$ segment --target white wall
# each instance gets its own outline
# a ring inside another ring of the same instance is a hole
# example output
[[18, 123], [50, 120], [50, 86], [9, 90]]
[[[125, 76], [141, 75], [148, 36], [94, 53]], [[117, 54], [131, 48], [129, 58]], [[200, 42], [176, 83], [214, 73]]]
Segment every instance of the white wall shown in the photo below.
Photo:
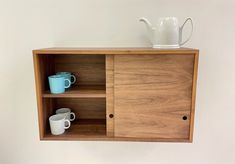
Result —
[[[144, 164], [235, 164], [235, 109], [234, 105], [235, 95], [235, 0], [181, 0], [175, 1], [167, 0], [48, 0], [0, 0], [0, 113], [0, 164], [38, 164], [51, 163], [62, 164], [66, 163], [97, 164]], [[145, 16], [154, 22], [159, 16], [177, 16], [181, 22], [188, 16], [194, 18], [195, 28], [193, 37], [187, 47], [200, 48], [200, 56], [196, 111], [194, 140], [193, 144], [175, 143], [102, 142], [45, 142], [39, 140], [33, 66], [31, 49], [56, 46], [78, 46], [82, 47], [109, 46], [149, 46], [144, 25], [138, 22], [139, 16]]]

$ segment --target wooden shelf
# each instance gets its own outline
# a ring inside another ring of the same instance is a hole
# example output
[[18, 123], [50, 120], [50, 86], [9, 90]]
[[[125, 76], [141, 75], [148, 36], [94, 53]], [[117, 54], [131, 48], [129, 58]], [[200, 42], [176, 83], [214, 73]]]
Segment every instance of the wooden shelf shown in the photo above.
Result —
[[94, 85], [90, 86], [81, 86], [73, 87], [69, 89], [64, 93], [60, 94], [51, 94], [50, 91], [46, 91], [42, 96], [42, 97], [47, 98], [105, 98], [106, 96], [105, 86], [99, 85], [96, 86]]
[[52, 135], [49, 129], [48, 129], [46, 133], [41, 139], [41, 140], [45, 140], [49, 141], [52, 140], [71, 141], [75, 140], [88, 141], [95, 141], [93, 140], [100, 141], [114, 141], [112, 140], [119, 141], [142, 141], [147, 142], [145, 141], [153, 142], [157, 142], [155, 141], [162, 142], [188, 142], [188, 140], [186, 139], [182, 139], [162, 138], [134, 138], [128, 137], [130, 138], [124, 137], [111, 137], [106, 135], [106, 120], [104, 119], [79, 119], [81, 120], [76, 120], [72, 123], [70, 128], [66, 130], [64, 134], [60, 135]]
[[106, 136], [106, 120], [104, 119], [79, 119], [72, 122], [71, 123], [71, 127], [65, 131], [65, 133], [61, 135], [52, 135], [49, 129], [43, 138], [45, 140], [67, 140], [79, 138], [87, 138], [85, 137], [92, 138], [97, 138], [102, 137], [102, 138]]
[[198, 53], [198, 50], [196, 49], [181, 47], [182, 48], [177, 48], [171, 49], [173, 48], [168, 49], [164, 48], [158, 48], [158, 49], [150, 47], [131, 47], [133, 48], [127, 47], [120, 47], [100, 48], [79, 48], [73, 47], [75, 48], [69, 47], [71, 48], [65, 47], [55, 47], [53, 48], [49, 48], [33, 50], [33, 53], [36, 54], [51, 54], [56, 55], [60, 54], [65, 55], [69, 54], [69, 55], [73, 54], [78, 55], [80, 54], [85, 55], [83, 54], [90, 55], [94, 55], [92, 54], [101, 55], [105, 54], [107, 55], [126, 54], [140, 54], [138, 55], [152, 54], [156, 55], [157, 54], [162, 54], [166, 55], [173, 52], [175, 54], [183, 54]]

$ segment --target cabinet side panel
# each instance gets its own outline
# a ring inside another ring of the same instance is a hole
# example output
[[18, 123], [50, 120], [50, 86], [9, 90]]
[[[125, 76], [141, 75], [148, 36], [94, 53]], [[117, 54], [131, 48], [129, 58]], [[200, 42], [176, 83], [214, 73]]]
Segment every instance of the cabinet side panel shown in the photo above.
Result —
[[192, 92], [192, 100], [191, 115], [190, 131], [190, 138], [189, 136], [191, 143], [193, 140], [193, 134], [194, 124], [195, 110], [196, 94], [197, 77], [198, 69], [198, 65], [199, 53], [195, 53], [194, 62], [194, 68], [193, 77]]
[[42, 93], [49, 88], [48, 81], [48, 76], [54, 73], [54, 68], [53, 70], [54, 65], [53, 62], [53, 58], [48, 55], [33, 54], [34, 64], [35, 79], [36, 85], [36, 91], [38, 111], [39, 130], [40, 132], [40, 139], [43, 139], [44, 136], [49, 127], [48, 119], [49, 117], [52, 113], [53, 105], [54, 105], [52, 100], [44, 99], [42, 97]]
[[43, 122], [44, 122], [43, 117], [43, 110], [42, 93], [42, 79], [40, 71], [40, 66], [39, 68], [40, 62], [39, 58], [37, 54], [33, 54], [34, 66], [35, 79], [36, 91], [37, 102], [38, 114], [39, 131], [40, 135], [40, 139], [42, 139], [44, 135], [44, 132], [45, 128]]
[[192, 97], [192, 85], [193, 77], [194, 55], [188, 54], [182, 55], [166, 54], [164, 55], [115, 55], [114, 60], [114, 78], [115, 84], [114, 89], [115, 101], [114, 99], [115, 119], [115, 137], [132, 137], [147, 138], [184, 139], [189, 140], [190, 116]]
[[112, 55], [106, 55], [106, 113], [107, 135], [110, 136], [114, 136], [114, 119], [116, 118], [110, 118], [109, 115], [112, 114], [114, 115], [114, 56]]

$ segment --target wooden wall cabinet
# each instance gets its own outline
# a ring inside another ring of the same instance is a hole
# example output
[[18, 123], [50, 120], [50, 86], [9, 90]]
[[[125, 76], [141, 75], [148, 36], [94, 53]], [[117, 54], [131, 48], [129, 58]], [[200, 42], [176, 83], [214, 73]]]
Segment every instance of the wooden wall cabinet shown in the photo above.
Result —
[[[91, 49], [61, 48], [51, 48], [47, 49], [33, 50], [37, 95], [40, 137], [41, 140], [86, 140], [145, 141], [157, 141], [192, 142], [193, 136], [193, 130], [197, 73], [198, 59], [198, 50], [186, 48], [174, 49], [130, 48], [95, 48]], [[55, 136], [50, 134], [49, 124], [48, 119], [50, 115], [54, 114], [55, 110], [62, 107], [68, 107], [72, 109], [77, 116], [77, 120], [73, 121], [71, 128], [66, 131], [63, 135]], [[62, 94], [51, 94], [49, 91], [48, 81], [47, 77], [59, 71], [70, 71], [78, 77], [76, 84], [69, 90]]]

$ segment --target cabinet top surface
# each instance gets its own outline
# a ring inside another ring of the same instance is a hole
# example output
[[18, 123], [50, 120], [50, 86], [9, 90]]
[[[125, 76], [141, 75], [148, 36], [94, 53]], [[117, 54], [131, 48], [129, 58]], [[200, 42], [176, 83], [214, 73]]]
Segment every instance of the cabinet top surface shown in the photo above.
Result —
[[33, 50], [33, 53], [36, 54], [170, 54], [185, 54], [198, 53], [199, 51], [198, 49], [186, 48], [164, 49], [160, 49], [145, 47], [139, 47], [131, 48], [127, 47], [123, 48], [116, 47], [116, 48], [75, 48], [66, 47], [68, 48], [60, 47], [56, 47], [54, 48], [49, 48]]

